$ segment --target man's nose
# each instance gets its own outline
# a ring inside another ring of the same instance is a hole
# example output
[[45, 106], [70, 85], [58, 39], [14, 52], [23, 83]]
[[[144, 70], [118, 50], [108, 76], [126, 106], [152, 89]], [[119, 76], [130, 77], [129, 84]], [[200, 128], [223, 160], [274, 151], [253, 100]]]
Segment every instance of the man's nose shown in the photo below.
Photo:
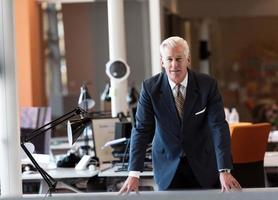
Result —
[[172, 64], [173, 68], [174, 67], [178, 65], [178, 62], [177, 61], [173, 59]]

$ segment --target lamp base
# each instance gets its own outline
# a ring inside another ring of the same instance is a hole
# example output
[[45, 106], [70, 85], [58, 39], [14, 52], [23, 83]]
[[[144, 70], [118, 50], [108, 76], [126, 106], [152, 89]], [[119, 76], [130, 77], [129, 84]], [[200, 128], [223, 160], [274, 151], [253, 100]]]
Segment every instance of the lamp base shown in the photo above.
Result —
[[94, 150], [90, 147], [92, 146], [87, 145], [83, 145], [81, 146], [80, 146], [78, 150], [78, 153], [81, 157], [85, 155], [95, 156], [91, 154], [94, 152], [92, 151]]
[[75, 167], [75, 165], [79, 162], [81, 158], [74, 153], [69, 153], [68, 155], [63, 158], [63, 159], [58, 161], [57, 163], [57, 167], [61, 167], [70, 168]]

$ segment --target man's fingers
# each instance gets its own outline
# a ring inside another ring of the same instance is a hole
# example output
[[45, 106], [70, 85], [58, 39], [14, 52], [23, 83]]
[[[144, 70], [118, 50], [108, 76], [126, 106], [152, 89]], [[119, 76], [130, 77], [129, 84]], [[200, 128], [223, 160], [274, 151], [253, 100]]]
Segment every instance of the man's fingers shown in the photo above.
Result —
[[225, 192], [225, 190], [223, 185], [221, 185], [221, 192]]
[[120, 194], [120, 195], [124, 193], [125, 193], [126, 189], [127, 189], [126, 186], [126, 181], [123, 186], [121, 188], [118, 194]]
[[226, 192], [235, 191], [240, 191], [241, 189], [241, 187], [237, 180], [230, 174], [228, 173], [220, 173], [220, 177], [221, 187], [222, 185], [221, 191], [223, 192], [228, 191]]
[[230, 188], [231, 189], [237, 191], [237, 190], [241, 190], [241, 186], [240, 185], [236, 179], [233, 178], [235, 177], [231, 177], [231, 180], [229, 184]]
[[222, 192], [228, 192], [233, 191], [231, 190], [237, 191], [241, 190], [241, 187], [239, 183], [235, 180], [227, 184], [222, 184], [221, 191]]
[[236, 181], [237, 189], [238, 187], [241, 191], [242, 188], [238, 181], [234, 180]]
[[127, 180], [126, 180], [118, 193], [118, 194], [123, 195], [123, 194], [127, 195], [128, 194], [132, 191], [135, 191], [137, 194], [138, 192], [139, 179], [134, 177], [128, 177]]
[[234, 180], [233, 183], [234, 188], [237, 190], [241, 190], [242, 189], [239, 183], [237, 182], [239, 181]]
[[123, 195], [124, 194], [129, 194], [130, 190], [130, 182], [129, 184], [128, 180], [126, 180], [121, 188], [119, 192], [119, 194]]
[[230, 191], [230, 187], [227, 185], [223, 185], [224, 191], [225, 192], [229, 192]]
[[225, 190], [226, 192], [230, 192], [231, 191], [231, 187], [229, 186], [225, 186]]

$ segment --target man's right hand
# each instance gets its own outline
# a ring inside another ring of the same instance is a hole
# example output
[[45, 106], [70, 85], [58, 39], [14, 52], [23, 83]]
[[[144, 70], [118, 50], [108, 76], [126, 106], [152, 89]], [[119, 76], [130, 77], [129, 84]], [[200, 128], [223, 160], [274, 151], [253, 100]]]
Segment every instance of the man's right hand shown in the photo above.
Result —
[[119, 192], [119, 194], [127, 194], [132, 191], [138, 192], [139, 182], [139, 178], [135, 177], [129, 176], [126, 180]]

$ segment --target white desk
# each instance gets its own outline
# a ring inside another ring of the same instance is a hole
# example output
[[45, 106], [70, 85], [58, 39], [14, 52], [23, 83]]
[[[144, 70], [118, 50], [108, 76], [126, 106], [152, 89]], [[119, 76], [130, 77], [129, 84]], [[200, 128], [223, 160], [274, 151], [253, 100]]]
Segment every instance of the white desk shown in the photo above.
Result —
[[[107, 170], [100, 171], [98, 175], [99, 177], [116, 178], [120, 178], [124, 177], [124, 178], [128, 176], [128, 172], [125, 171], [121, 172], [115, 172], [115, 170], [120, 166], [114, 166], [114, 167], [106, 169]], [[274, 168], [278, 167], [278, 152], [267, 152], [265, 153], [264, 162], [264, 167], [268, 168], [272, 167]], [[146, 171], [141, 173], [140, 177], [145, 177], [150, 178], [148, 182], [144, 182], [144, 185], [153, 185], [156, 191], [156, 186], [155, 186], [153, 181], [150, 181], [150, 180], [153, 176], [153, 172], [151, 171]]]
[[[128, 176], [128, 172], [127, 171], [115, 172], [120, 166], [116, 165], [118, 166], [114, 166], [111, 168], [109, 168], [105, 170], [99, 172], [98, 176], [101, 177], [126, 177]], [[141, 173], [140, 176], [145, 177], [153, 177], [153, 171], [145, 171]]]
[[276, 143], [274, 142], [278, 143], [278, 130], [274, 130], [276, 131], [270, 131], [269, 138], [268, 137], [268, 142], [271, 142]]
[[[126, 171], [115, 172], [120, 166], [121, 165], [117, 165], [99, 172], [98, 176], [107, 178], [107, 180], [108, 186], [107, 184], [108, 191], [119, 191], [120, 187], [121, 187], [121, 183], [123, 183], [128, 175], [128, 172]], [[150, 190], [157, 190], [157, 186], [154, 181], [153, 176], [153, 171], [145, 171], [140, 174], [140, 183], [139, 187], [141, 187], [140, 191], [141, 190]], [[110, 187], [109, 185], [110, 183]]]
[[[76, 170], [73, 168], [55, 168], [57, 169], [46, 170], [47, 173], [56, 180], [58, 181], [57, 188], [61, 187], [69, 189], [75, 192], [81, 192], [81, 191], [69, 185], [64, 182], [65, 179], [72, 179], [85, 178], [89, 178], [97, 175], [99, 171], [95, 170], [87, 170], [89, 169], [83, 170]], [[46, 193], [48, 189], [48, 185], [47, 184], [43, 179], [41, 175], [37, 172], [36, 173], [30, 174], [22, 174], [22, 179], [23, 181], [40, 180], [41, 182], [40, 189], [39, 193]]]
[[265, 153], [264, 162], [264, 167], [278, 167], [278, 152], [274, 151], [276, 152], [267, 152]]
[[[99, 172], [98, 175], [100, 177], [126, 177], [128, 176], [128, 172], [126, 171], [119, 172], [115, 172], [115, 171], [119, 166], [117, 165]], [[264, 162], [264, 167], [278, 167], [278, 151], [274, 152], [267, 152], [265, 153]], [[144, 171], [146, 172], [142, 172], [140, 176], [153, 176], [153, 172], [151, 171]]]
[[[98, 171], [96, 170], [87, 170], [89, 169], [83, 170], [76, 170], [73, 168], [58, 168], [54, 169], [46, 170], [47, 173], [55, 179], [59, 179], [74, 178], [87, 178], [92, 177], [98, 174]], [[42, 180], [42, 176], [37, 172], [36, 173], [30, 174], [22, 174], [22, 180]]]

